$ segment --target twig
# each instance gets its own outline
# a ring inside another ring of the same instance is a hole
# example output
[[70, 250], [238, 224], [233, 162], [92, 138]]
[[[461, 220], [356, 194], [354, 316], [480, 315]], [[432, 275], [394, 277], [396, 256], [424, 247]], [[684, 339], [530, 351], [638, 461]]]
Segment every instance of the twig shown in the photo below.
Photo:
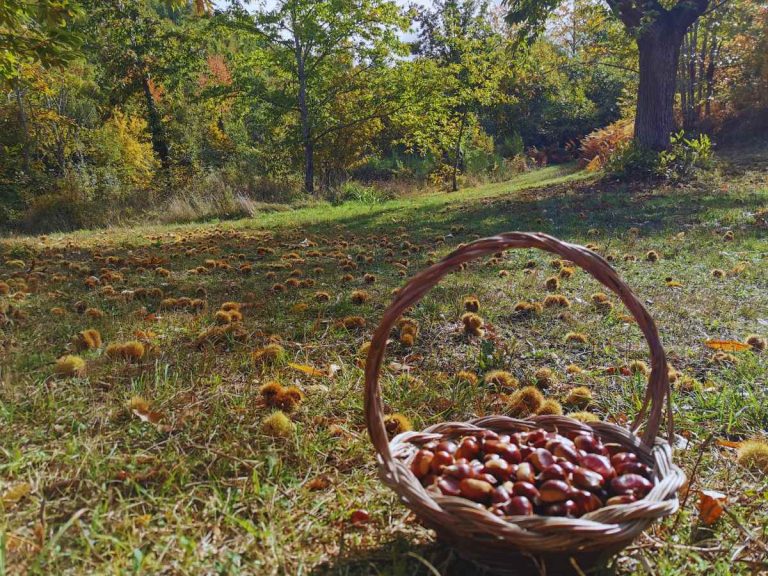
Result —
[[696, 479], [696, 475], [704, 454], [705, 450], [714, 438], [715, 434], [714, 431], [701, 445], [698, 456], [689, 476], [688, 488], [679, 509], [672, 527], [673, 532], [677, 530], [682, 511], [687, 503]]
[[748, 540], [753, 542], [757, 544], [764, 552], [768, 553], [768, 546], [761, 540], [753, 535], [751, 531], [745, 526], [743, 524], [733, 512], [727, 507], [723, 507], [723, 511], [742, 532], [746, 536]]

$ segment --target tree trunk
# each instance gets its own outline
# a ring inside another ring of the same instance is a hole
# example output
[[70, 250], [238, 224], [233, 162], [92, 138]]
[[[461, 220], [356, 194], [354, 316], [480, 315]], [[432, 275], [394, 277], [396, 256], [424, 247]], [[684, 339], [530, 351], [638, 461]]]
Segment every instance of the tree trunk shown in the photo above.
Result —
[[13, 82], [14, 95], [17, 101], [19, 116], [19, 121], [22, 132], [22, 146], [23, 168], [26, 176], [30, 176], [31, 168], [31, 142], [29, 134], [29, 129], [22, 91], [18, 79]]
[[655, 150], [662, 150], [668, 148], [671, 133], [675, 128], [673, 111], [676, 87], [676, 80], [680, 50], [685, 30], [662, 18], [648, 26], [637, 39], [639, 51], [639, 82], [635, 126], [635, 139], [641, 146]]
[[148, 118], [148, 122], [153, 149], [160, 159], [162, 167], [165, 169], [169, 167], [169, 149], [165, 135], [160, 114], [158, 110], [152, 94], [148, 74], [142, 74], [141, 80], [147, 108]]
[[314, 142], [312, 137], [312, 133], [307, 100], [307, 82], [303, 50], [300, 42], [296, 38], [294, 44], [297, 69], [298, 91], [298, 105], [300, 117], [301, 133], [302, 141], [304, 149], [304, 190], [309, 195], [314, 195]]
[[713, 33], [707, 69], [706, 72], [706, 84], [705, 115], [708, 117], [711, 113], [711, 103], [714, 93], [715, 62], [718, 52], [718, 45], [717, 36]]
[[456, 143], [454, 154], [454, 159], [452, 177], [452, 191], [454, 192], [458, 191], [458, 172], [461, 160], [461, 145], [466, 124], [467, 116], [466, 109], [462, 115], [458, 137]]

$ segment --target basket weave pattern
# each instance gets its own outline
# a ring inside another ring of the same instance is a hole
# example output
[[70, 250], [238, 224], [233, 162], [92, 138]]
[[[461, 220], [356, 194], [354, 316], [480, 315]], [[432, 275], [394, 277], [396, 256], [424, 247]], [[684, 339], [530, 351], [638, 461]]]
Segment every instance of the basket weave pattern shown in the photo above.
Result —
[[[567, 566], [569, 557], [579, 558], [581, 567], [624, 548], [653, 522], [675, 512], [679, 507], [677, 493], [686, 478], [673, 462], [670, 444], [658, 435], [662, 420], [662, 409], [667, 402], [667, 435], [672, 436], [672, 411], [669, 405], [669, 386], [666, 357], [654, 322], [646, 309], [607, 261], [593, 251], [538, 233], [510, 232], [472, 242], [458, 249], [411, 279], [387, 309], [372, 339], [365, 371], [365, 411], [368, 430], [375, 448], [380, 477], [420, 519], [466, 556], [502, 573], [517, 574], [524, 570], [513, 561], [522, 555], [550, 564], [549, 573], [558, 573], [557, 565]], [[642, 408], [629, 429], [605, 422], [584, 424], [564, 416], [538, 416], [526, 419], [491, 416], [464, 422], [440, 423], [419, 432], [406, 432], [389, 441], [385, 430], [379, 380], [387, 339], [398, 318], [419, 300], [447, 274], [458, 269], [465, 262], [511, 248], [538, 248], [572, 261], [617, 295], [632, 314], [649, 345], [651, 360], [651, 372]], [[654, 471], [655, 485], [646, 497], [633, 503], [604, 507], [578, 518], [539, 516], [516, 516], [509, 520], [495, 516], [482, 506], [466, 499], [429, 493], [410, 470], [409, 464], [419, 444], [435, 439], [454, 438], [484, 430], [507, 433], [537, 428], [563, 432], [587, 430], [602, 440], [623, 445]], [[643, 434], [637, 432], [644, 423]]]

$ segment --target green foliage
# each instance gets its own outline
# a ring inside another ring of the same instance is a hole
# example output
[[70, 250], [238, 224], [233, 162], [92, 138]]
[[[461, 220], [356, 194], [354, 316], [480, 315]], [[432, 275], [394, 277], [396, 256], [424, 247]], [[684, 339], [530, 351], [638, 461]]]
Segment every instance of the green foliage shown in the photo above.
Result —
[[380, 189], [373, 186], [367, 186], [355, 181], [349, 181], [342, 184], [339, 188], [335, 203], [352, 202], [357, 202], [372, 207], [382, 203], [387, 200], [391, 199], [391, 195]]
[[659, 152], [644, 148], [634, 141], [625, 141], [617, 145], [614, 153], [610, 155], [605, 166], [606, 173], [615, 178], [626, 181], [660, 178], [671, 182], [678, 183], [693, 179], [699, 171], [710, 169], [712, 162], [712, 144], [708, 136], [704, 134], [694, 137], [686, 137], [683, 130], [672, 135], [669, 149]]
[[[197, 0], [10, 0], [0, 3], [0, 66], [6, 98], [0, 100], [0, 221], [2, 228], [28, 228], [36, 217], [56, 222], [53, 205], [75, 226], [120, 221], [145, 212], [156, 216], [173, 201], [181, 213], [217, 216], [248, 214], [239, 201], [276, 204], [305, 201], [308, 158], [315, 167], [310, 182], [333, 199], [350, 179], [393, 193], [431, 184], [442, 189], [503, 179], [528, 169], [528, 155], [546, 163], [567, 161], [588, 133], [631, 115], [637, 89], [637, 45], [609, 6], [595, 0], [577, 0], [567, 3], [513, 1], [508, 4], [521, 26], [508, 28], [490, 0], [439, 0], [408, 9], [395, 0], [281, 0], [251, 4]], [[709, 13], [693, 46], [715, 66], [713, 93], [697, 94], [693, 103], [709, 115], [701, 131], [728, 125], [730, 110], [746, 114], [764, 103], [766, 10], [745, 0], [736, 0]], [[687, 178], [691, 157], [701, 157], [701, 149], [679, 143], [662, 159], [665, 179]], [[619, 173], [639, 163], [641, 153], [627, 148], [613, 160]], [[528, 42], [516, 42], [518, 30], [526, 31]]]
[[619, 143], [605, 164], [605, 171], [611, 177], [624, 181], [647, 180], [657, 177], [659, 169], [659, 154], [655, 151], [641, 146], [635, 140]]
[[12, 80], [18, 77], [20, 67], [25, 64], [38, 63], [55, 66], [60, 66], [74, 58], [80, 45], [82, 38], [73, 29], [73, 22], [83, 15], [82, 8], [73, 0], [3, 0], [0, 4], [0, 79]]
[[712, 166], [712, 144], [710, 138], [705, 134], [701, 134], [696, 137], [686, 137], [684, 131], [672, 135], [670, 148], [659, 153], [658, 171], [661, 176], [670, 181], [677, 182], [689, 180], [693, 178], [698, 170], [706, 170]]

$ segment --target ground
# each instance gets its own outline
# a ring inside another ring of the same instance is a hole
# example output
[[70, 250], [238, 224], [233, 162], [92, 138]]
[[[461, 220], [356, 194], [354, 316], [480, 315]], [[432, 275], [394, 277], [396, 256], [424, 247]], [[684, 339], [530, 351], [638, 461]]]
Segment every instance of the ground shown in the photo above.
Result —
[[[572, 242], [595, 245], [646, 304], [655, 319], [677, 377], [673, 393], [678, 462], [692, 482], [681, 512], [654, 526], [614, 562], [618, 573], [754, 574], [767, 567], [768, 483], [765, 475], [737, 464], [731, 443], [765, 433], [768, 423], [768, 353], [750, 349], [716, 360], [707, 339], [743, 341], [751, 334], [768, 334], [768, 176], [763, 163], [731, 164], [687, 187], [625, 186], [603, 182], [570, 166], [533, 171], [510, 181], [451, 194], [418, 195], [380, 204], [306, 208], [239, 221], [160, 228], [123, 229], [3, 240], [0, 276], [4, 280], [0, 406], [0, 572], [43, 574], [467, 574], [473, 571], [433, 539], [378, 480], [363, 417], [362, 352], [395, 287], [464, 241], [508, 230], [541, 230]], [[647, 347], [613, 295], [612, 306], [595, 306], [590, 296], [601, 288], [583, 271], [560, 279], [556, 292], [569, 298], [571, 308], [524, 315], [513, 313], [518, 301], [541, 302], [549, 294], [544, 281], [559, 272], [545, 253], [519, 250], [476, 262], [445, 279], [408, 315], [420, 324], [414, 346], [404, 346], [393, 333], [382, 384], [387, 410], [405, 414], [416, 428], [505, 410], [503, 390], [457, 379], [458, 371], [508, 370], [524, 383], [533, 383], [535, 371], [546, 366], [555, 373], [544, 394], [561, 402], [574, 385], [589, 386], [595, 398], [589, 410], [604, 420], [625, 423], [639, 408], [645, 377], [637, 361], [647, 361]], [[305, 399], [288, 415], [292, 428], [263, 422], [272, 412], [259, 388], [272, 380], [299, 387]], [[710, 528], [698, 522], [699, 489], [725, 492], [728, 512]], [[475, 294], [488, 329], [484, 338], [461, 333], [462, 297]], [[272, 363], [259, 363], [253, 353], [276, 341], [286, 350]], [[72, 338], [85, 329], [97, 329], [104, 343], [91, 349]], [[218, 312], [224, 302], [238, 302], [242, 320], [228, 318]], [[567, 332], [585, 333], [586, 345], [566, 345]], [[86, 366], [54, 364], [67, 353], [83, 359]], [[354, 290], [366, 290], [370, 299], [358, 305], [351, 300]], [[572, 363], [584, 370], [579, 375], [565, 372]], [[113, 345], [133, 341], [142, 345], [119, 349]]]

